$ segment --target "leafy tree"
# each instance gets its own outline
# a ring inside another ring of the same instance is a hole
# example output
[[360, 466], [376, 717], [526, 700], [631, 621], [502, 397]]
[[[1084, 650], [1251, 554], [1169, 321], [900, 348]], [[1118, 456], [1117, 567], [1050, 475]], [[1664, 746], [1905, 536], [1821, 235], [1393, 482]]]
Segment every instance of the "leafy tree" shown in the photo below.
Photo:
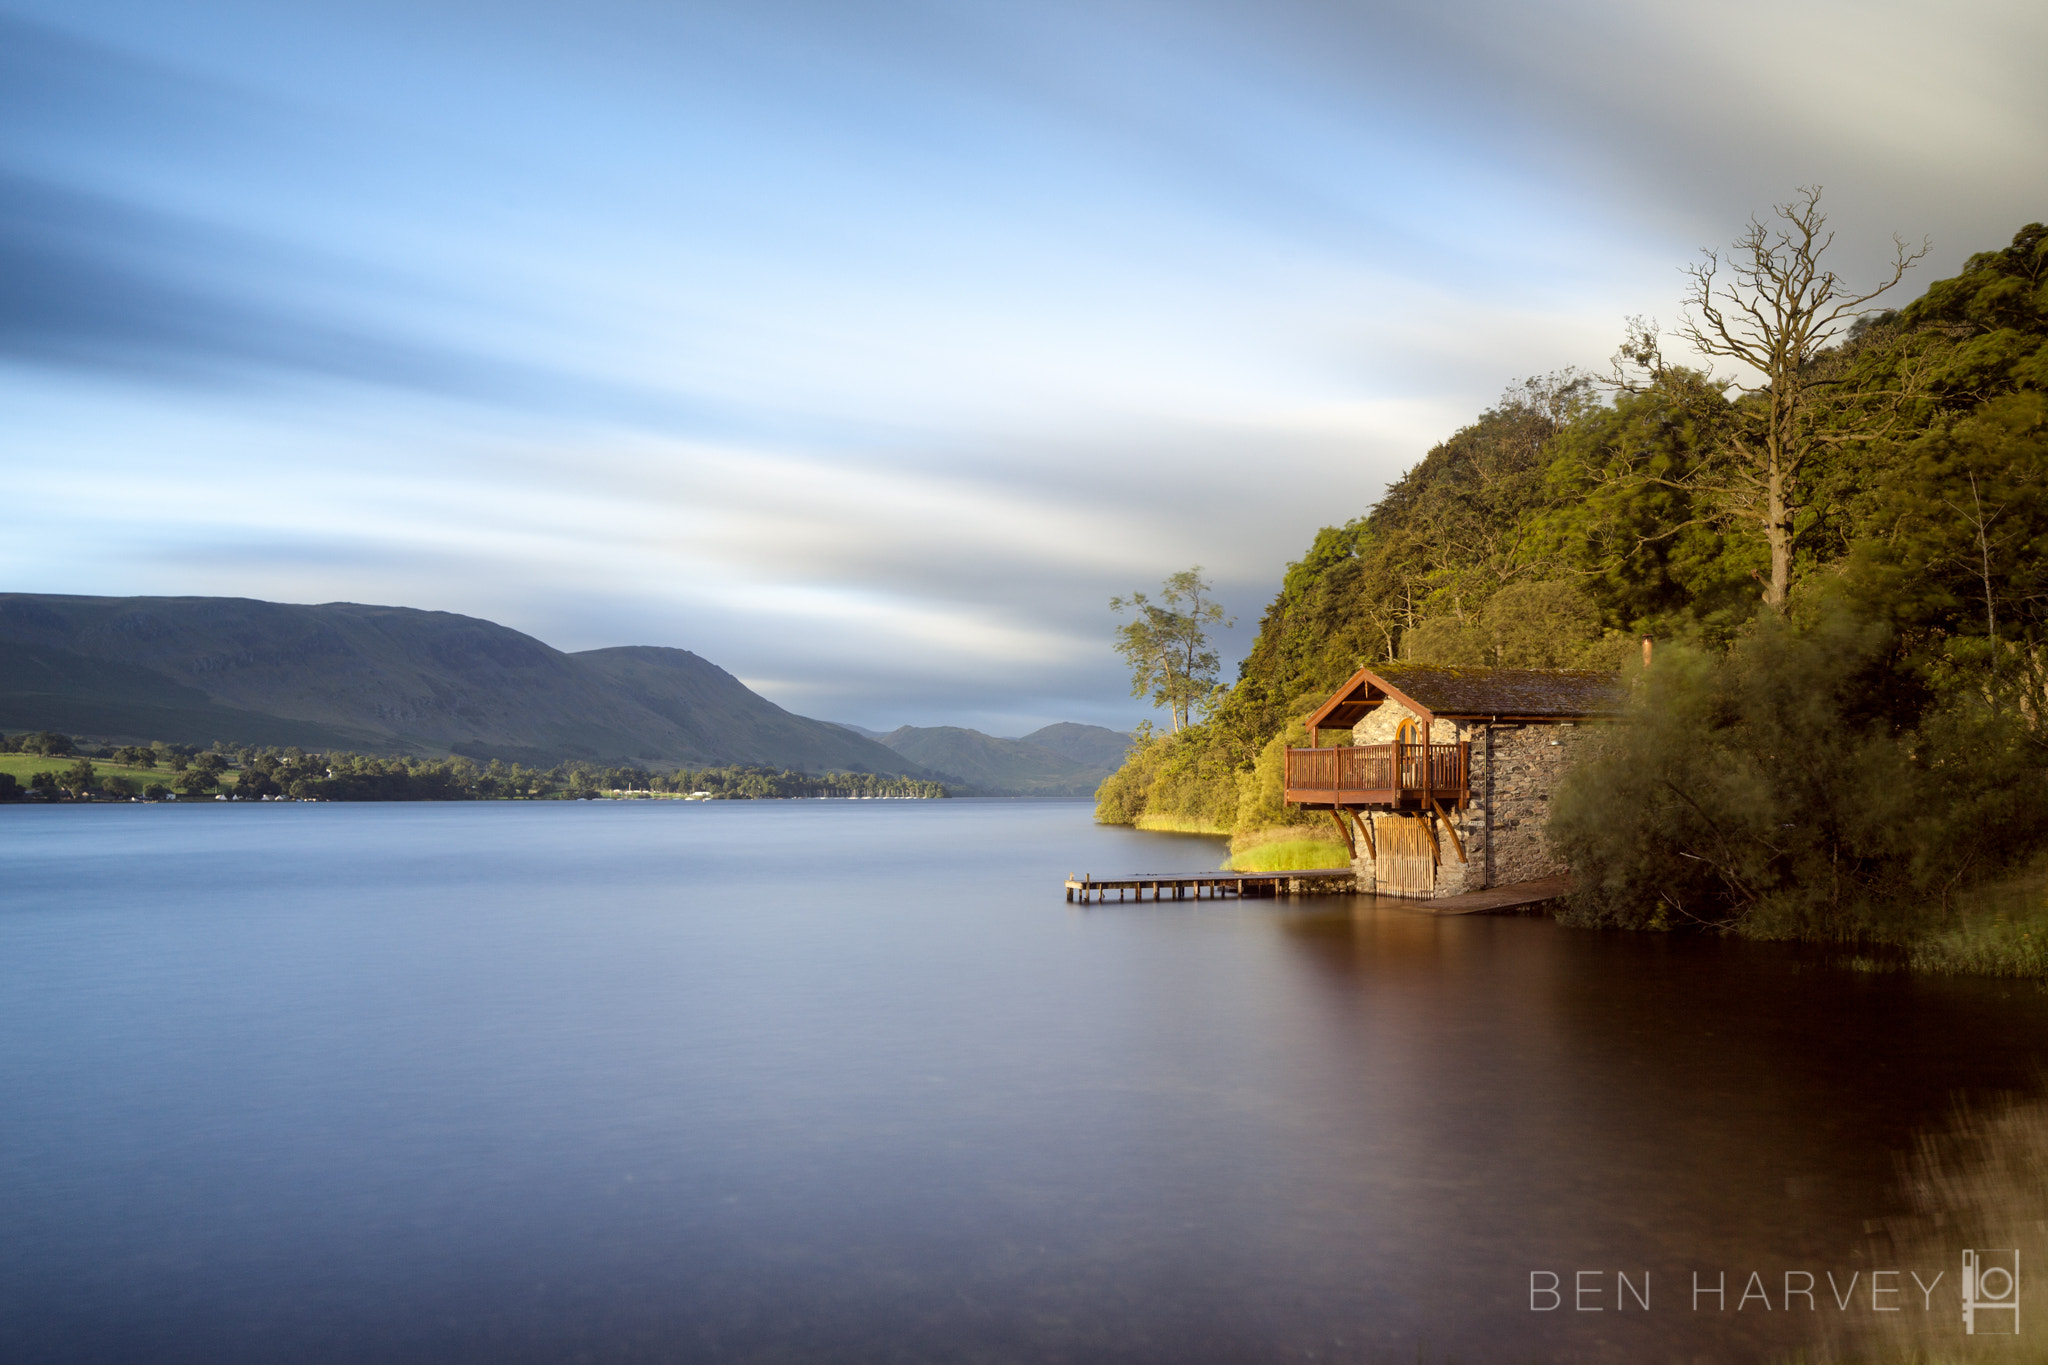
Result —
[[21, 800], [23, 793], [17, 778], [12, 773], [0, 773], [0, 802]]
[[1206, 597], [1212, 586], [1201, 578], [1201, 565], [1166, 578], [1156, 603], [1141, 592], [1111, 599], [1111, 610], [1134, 617], [1116, 629], [1116, 647], [1132, 670], [1132, 697], [1145, 697], [1170, 711], [1172, 731], [1177, 733], [1189, 725], [1192, 711], [1216, 690], [1220, 659], [1209, 643], [1208, 628], [1221, 624], [1225, 629], [1234, 626], [1219, 604]]
[[179, 775], [174, 784], [177, 790], [189, 795], [198, 795], [214, 790], [219, 784], [217, 770], [194, 764]]
[[265, 796], [279, 796], [284, 794], [285, 790], [272, 773], [258, 768], [253, 768], [245, 771], [236, 783], [236, 796], [243, 798], [259, 798]]
[[1420, 623], [1405, 639], [1405, 657], [1416, 663], [1534, 668], [1577, 668], [1613, 663], [1614, 648], [1603, 648], [1600, 614], [1591, 599], [1572, 582], [1529, 582], [1508, 585], [1492, 596], [1472, 618], [1442, 617]]
[[89, 760], [81, 758], [57, 774], [57, 784], [74, 797], [82, 797], [94, 790], [98, 783], [96, 771]]

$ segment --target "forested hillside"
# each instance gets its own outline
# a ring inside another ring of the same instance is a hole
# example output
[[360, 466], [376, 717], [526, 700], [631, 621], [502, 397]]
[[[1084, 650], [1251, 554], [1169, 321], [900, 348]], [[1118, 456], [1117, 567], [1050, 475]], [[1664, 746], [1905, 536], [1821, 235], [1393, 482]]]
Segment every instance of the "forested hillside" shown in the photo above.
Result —
[[680, 648], [622, 647], [568, 654], [497, 623], [450, 613], [348, 603], [297, 605], [233, 598], [119, 598], [0, 593], [0, 730], [57, 730], [119, 742], [280, 746], [539, 765], [635, 761], [661, 768], [731, 765], [930, 776], [892, 751], [837, 726], [786, 712], [707, 660]]
[[[1753, 630], [1771, 574], [1771, 555], [1735, 450], [1760, 401], [1664, 360], [1634, 331], [1613, 376], [1565, 371], [1514, 385], [1499, 403], [1429, 452], [1360, 517], [1319, 532], [1266, 611], [1237, 683], [1204, 722], [1140, 748], [1098, 794], [1098, 817], [1108, 822], [1239, 832], [1288, 821], [1278, 801], [1278, 750], [1289, 729], [1357, 666], [1375, 660], [1539, 666], [1623, 666], [1643, 634], [1719, 657]], [[2048, 632], [2048, 230], [2036, 223], [1897, 310], [1865, 316], [1801, 371], [1814, 392], [1815, 455], [1800, 471], [1785, 525], [1791, 563], [1790, 618], [1831, 608], [1876, 624], [1894, 727], [1908, 727], [1945, 688], [2020, 697], [2025, 716], [2041, 717], [2043, 648]]]

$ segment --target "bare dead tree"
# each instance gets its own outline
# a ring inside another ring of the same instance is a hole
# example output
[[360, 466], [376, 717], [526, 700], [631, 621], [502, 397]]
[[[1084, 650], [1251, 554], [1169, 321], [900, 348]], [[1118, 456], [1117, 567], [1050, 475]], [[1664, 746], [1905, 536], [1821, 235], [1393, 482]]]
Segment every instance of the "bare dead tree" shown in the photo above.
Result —
[[[1773, 610], [1784, 611], [1808, 488], [1805, 475], [1814, 456], [1832, 445], [1880, 437], [1896, 418], [1896, 401], [1886, 410], [1880, 400], [1899, 394], [1845, 393], [1846, 377], [1820, 359], [1841, 332], [1928, 252], [1927, 242], [1914, 249], [1895, 235], [1893, 259], [1881, 284], [1860, 291], [1847, 285], [1822, 259], [1834, 240], [1820, 207], [1821, 187], [1811, 185], [1774, 209], [1773, 222], [1753, 218], [1726, 261], [1712, 249], [1688, 268], [1687, 314], [1674, 333], [1707, 357], [1734, 360], [1754, 373], [1717, 382], [1739, 396], [1721, 426], [1719, 456], [1693, 486], [1716, 494], [1728, 515], [1759, 524], [1770, 550], [1771, 576], [1762, 597]], [[1655, 357], [1654, 338], [1642, 360]]]

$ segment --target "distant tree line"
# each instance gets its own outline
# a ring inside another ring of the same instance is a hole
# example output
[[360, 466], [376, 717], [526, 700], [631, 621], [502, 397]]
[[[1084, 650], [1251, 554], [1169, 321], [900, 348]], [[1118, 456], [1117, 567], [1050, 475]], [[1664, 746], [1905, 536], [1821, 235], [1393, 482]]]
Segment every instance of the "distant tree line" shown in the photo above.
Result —
[[[786, 769], [740, 765], [659, 773], [637, 765], [611, 766], [575, 762], [543, 769], [495, 760], [483, 764], [461, 756], [445, 759], [376, 756], [347, 752], [311, 752], [298, 748], [245, 748], [218, 741], [209, 749], [169, 744], [98, 746], [51, 731], [0, 737], [0, 751], [76, 759], [68, 767], [35, 773], [25, 793], [14, 776], [0, 773], [0, 800], [20, 799], [31, 792], [45, 799], [206, 797], [225, 793], [235, 798], [341, 801], [403, 801], [596, 799], [618, 794], [703, 795], [711, 799], [776, 799], [834, 797], [941, 798], [947, 793], [940, 783], [868, 773], [805, 774]], [[94, 768], [94, 757], [129, 768], [164, 769], [166, 781], [152, 782]]]

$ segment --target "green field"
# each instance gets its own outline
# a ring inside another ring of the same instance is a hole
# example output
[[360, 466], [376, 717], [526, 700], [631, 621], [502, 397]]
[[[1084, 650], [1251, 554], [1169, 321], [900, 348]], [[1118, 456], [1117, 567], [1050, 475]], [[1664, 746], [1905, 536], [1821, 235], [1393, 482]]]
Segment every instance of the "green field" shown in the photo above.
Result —
[[[54, 756], [6, 753], [0, 755], [0, 772], [12, 774], [24, 789], [34, 774], [45, 771], [60, 772], [72, 766], [78, 760], [76, 755]], [[89, 759], [99, 777], [118, 776], [133, 782], [138, 792], [152, 784], [174, 785], [178, 774], [163, 764], [151, 770], [101, 759]], [[220, 775], [223, 790], [232, 790], [237, 774], [225, 772]]]

